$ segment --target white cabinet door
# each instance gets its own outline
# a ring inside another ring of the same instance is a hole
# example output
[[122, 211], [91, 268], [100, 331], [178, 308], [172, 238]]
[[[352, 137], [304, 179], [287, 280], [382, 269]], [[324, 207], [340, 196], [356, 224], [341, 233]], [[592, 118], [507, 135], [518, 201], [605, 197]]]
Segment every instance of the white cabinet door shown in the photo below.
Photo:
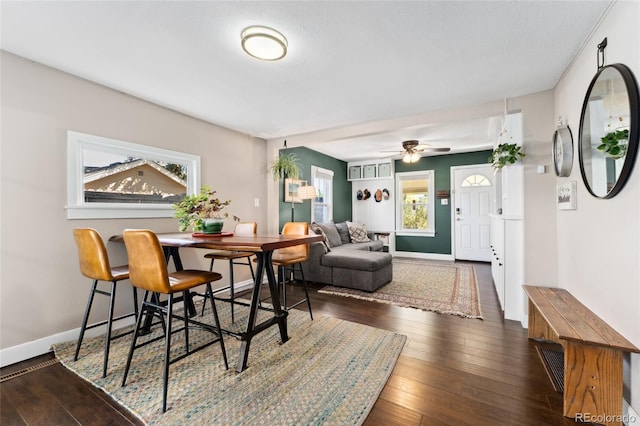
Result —
[[491, 222], [491, 248], [492, 252], [491, 263], [491, 270], [495, 288], [502, 310], [504, 310], [505, 290], [504, 285], [504, 222], [501, 218], [492, 217]]

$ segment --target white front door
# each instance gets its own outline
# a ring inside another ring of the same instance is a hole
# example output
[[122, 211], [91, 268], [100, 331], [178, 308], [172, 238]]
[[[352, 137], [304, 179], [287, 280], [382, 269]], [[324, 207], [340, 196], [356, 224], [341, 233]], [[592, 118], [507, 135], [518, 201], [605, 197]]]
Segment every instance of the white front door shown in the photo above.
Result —
[[455, 242], [455, 258], [464, 260], [491, 261], [490, 242], [490, 225], [491, 197], [493, 185], [493, 174], [491, 166], [487, 165], [463, 166], [452, 168], [453, 173], [454, 189], [453, 204], [452, 208], [453, 214]]

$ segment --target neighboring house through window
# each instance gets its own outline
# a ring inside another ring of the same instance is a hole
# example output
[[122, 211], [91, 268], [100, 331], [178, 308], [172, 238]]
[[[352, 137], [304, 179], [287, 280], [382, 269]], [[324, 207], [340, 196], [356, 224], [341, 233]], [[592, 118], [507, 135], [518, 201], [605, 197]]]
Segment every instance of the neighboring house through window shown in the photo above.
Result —
[[69, 131], [67, 139], [67, 218], [72, 219], [97, 218], [172, 217], [174, 213], [172, 206], [186, 195], [198, 192], [200, 184], [200, 157], [194, 155]]
[[434, 203], [435, 199], [434, 182], [434, 171], [425, 171], [396, 173], [396, 180], [396, 222], [397, 235], [406, 236], [435, 236], [435, 226]]
[[314, 166], [311, 166], [312, 182], [316, 189], [316, 198], [311, 200], [311, 221], [320, 222], [327, 222], [333, 219], [333, 171]]

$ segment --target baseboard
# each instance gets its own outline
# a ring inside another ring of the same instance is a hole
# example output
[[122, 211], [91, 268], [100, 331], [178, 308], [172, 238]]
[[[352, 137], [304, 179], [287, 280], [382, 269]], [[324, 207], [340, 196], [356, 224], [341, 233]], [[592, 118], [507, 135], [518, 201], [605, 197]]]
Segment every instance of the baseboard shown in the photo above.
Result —
[[[76, 340], [79, 334], [80, 327], [66, 331], [0, 350], [0, 367], [3, 367], [38, 356], [50, 352], [53, 344]], [[113, 324], [113, 330], [133, 325], [136, 321], [132, 316], [115, 321]], [[106, 333], [106, 324], [86, 331], [85, 336], [89, 338], [97, 336]], [[249, 279], [235, 284], [234, 288], [236, 292], [247, 290], [253, 288], [253, 281]]]
[[[80, 327], [52, 335], [11, 347], [0, 350], [0, 367], [4, 367], [22, 361], [50, 352], [53, 344], [76, 340], [79, 337]], [[136, 318], [128, 317], [113, 322], [113, 331], [134, 324]], [[87, 338], [94, 337], [106, 333], [106, 324], [86, 331], [85, 336]]]
[[393, 256], [396, 257], [401, 257], [421, 259], [428, 260], [438, 260], [455, 261], [454, 256], [451, 254], [424, 253], [412, 252], [394, 251]]

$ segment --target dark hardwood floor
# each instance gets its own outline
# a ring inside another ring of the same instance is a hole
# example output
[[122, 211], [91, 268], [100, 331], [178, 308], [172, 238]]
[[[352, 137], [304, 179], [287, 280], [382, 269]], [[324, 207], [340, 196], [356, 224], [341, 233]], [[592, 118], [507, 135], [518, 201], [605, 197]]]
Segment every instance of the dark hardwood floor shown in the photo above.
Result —
[[[391, 376], [364, 425], [553, 425], [574, 424], [573, 420], [562, 417], [562, 395], [554, 391], [532, 342], [528, 341], [526, 330], [517, 322], [503, 320], [494, 289], [488, 264], [473, 262], [477, 274], [484, 320], [468, 319], [348, 298], [316, 293], [323, 286], [311, 284], [311, 297], [314, 314], [328, 315], [393, 331], [407, 336], [407, 342]], [[140, 424], [138, 420], [99, 390], [86, 383], [57, 363], [54, 363], [0, 383], [0, 425], [7, 425], [107, 425]], [[49, 354], [4, 368], [0, 371], [3, 377], [54, 358]], [[297, 287], [287, 291], [292, 298], [303, 294]]]

